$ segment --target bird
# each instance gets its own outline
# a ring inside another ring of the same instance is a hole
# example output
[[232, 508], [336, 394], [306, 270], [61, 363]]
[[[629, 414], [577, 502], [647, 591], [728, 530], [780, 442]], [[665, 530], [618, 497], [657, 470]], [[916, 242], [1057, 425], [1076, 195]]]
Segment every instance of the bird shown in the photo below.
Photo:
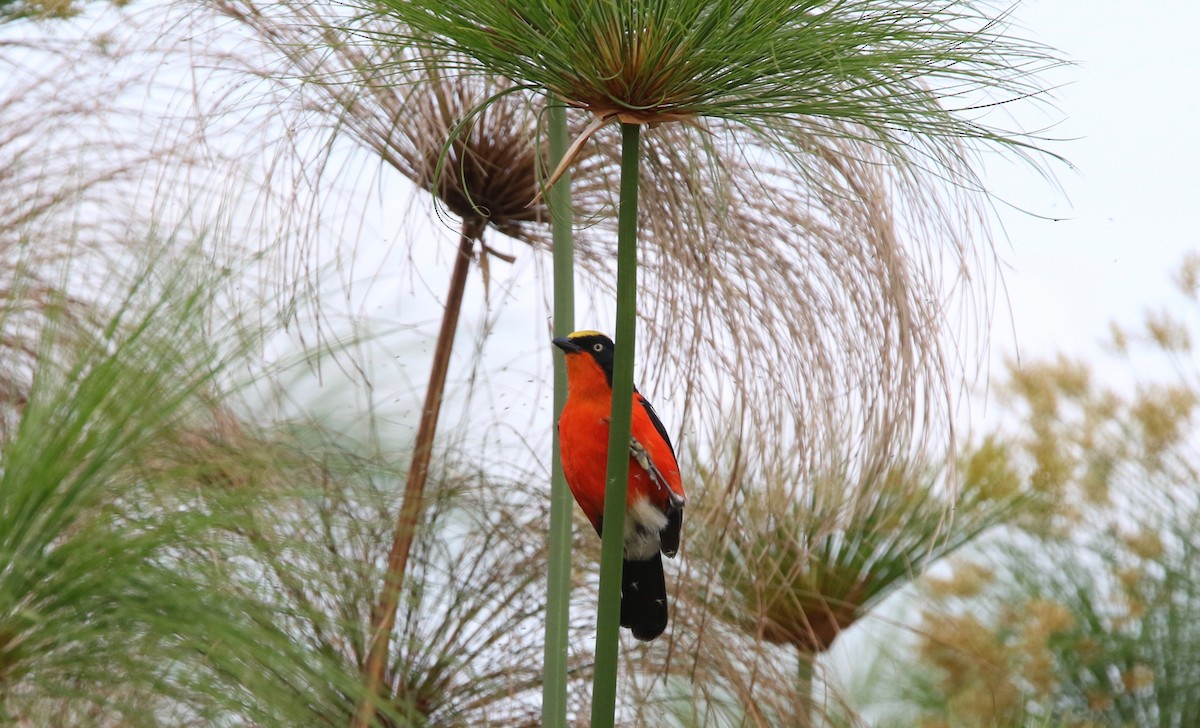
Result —
[[[668, 621], [666, 585], [661, 556], [675, 557], [679, 547], [686, 498], [676, 455], [667, 432], [651, 404], [634, 388], [633, 393], [628, 485], [625, 516], [620, 623], [640, 641], [652, 641], [665, 631]], [[567, 375], [567, 397], [557, 425], [563, 474], [574, 497], [598, 535], [602, 535], [612, 395], [614, 341], [599, 331], [583, 330], [553, 339], [552, 343], [564, 352]]]

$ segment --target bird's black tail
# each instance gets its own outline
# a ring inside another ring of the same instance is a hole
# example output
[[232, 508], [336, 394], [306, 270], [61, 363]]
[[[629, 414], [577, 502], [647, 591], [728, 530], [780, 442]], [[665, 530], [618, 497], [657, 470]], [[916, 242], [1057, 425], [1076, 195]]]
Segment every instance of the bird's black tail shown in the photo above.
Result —
[[623, 564], [621, 612], [620, 616], [621, 626], [630, 628], [634, 637], [643, 641], [653, 640], [664, 631], [668, 622], [667, 595], [661, 556], [657, 551], [651, 559], [641, 561], [625, 560]]

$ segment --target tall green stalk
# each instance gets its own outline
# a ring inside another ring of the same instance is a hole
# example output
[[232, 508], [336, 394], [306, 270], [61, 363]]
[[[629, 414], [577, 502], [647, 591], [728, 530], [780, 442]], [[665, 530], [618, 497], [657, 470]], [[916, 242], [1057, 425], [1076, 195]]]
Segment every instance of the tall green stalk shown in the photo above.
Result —
[[[554, 427], [552, 452], [548, 574], [546, 609], [542, 725], [548, 728], [567, 728], [567, 660], [572, 538], [572, 498], [562, 470], [557, 428]], [[574, 328], [574, 309], [573, 222], [570, 191], [571, 176], [568, 171], [548, 190], [547, 197], [552, 220], [554, 297], [553, 310], [553, 332], [555, 337], [567, 336]], [[556, 167], [567, 151], [568, 139], [565, 106], [555, 105], [548, 108], [550, 167]], [[556, 422], [566, 401], [567, 387], [565, 362], [562, 357], [554, 357], [554, 417]]]
[[629, 464], [636, 326], [637, 223], [640, 125], [622, 123], [622, 145], [618, 237], [616, 313], [616, 346], [612, 387], [613, 394], [609, 438], [599, 588], [599, 597], [591, 721], [592, 728], [605, 728], [614, 726], [625, 511]]
[[815, 668], [816, 653], [803, 650], [797, 650], [796, 697], [796, 717], [801, 721], [800, 725], [806, 727], [814, 725], [812, 708], [813, 704], [813, 684]]

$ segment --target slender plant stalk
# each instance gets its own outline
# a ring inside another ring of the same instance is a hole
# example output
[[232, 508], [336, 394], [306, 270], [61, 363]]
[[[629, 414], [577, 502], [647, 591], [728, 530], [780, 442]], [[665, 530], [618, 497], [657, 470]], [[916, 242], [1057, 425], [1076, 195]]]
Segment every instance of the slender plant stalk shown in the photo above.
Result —
[[[546, 609], [542, 725], [548, 728], [567, 728], [568, 627], [571, 571], [572, 497], [562, 471], [557, 426], [553, 434], [549, 540], [549, 555]], [[574, 329], [574, 283], [572, 215], [570, 189], [570, 173], [566, 172], [548, 191], [548, 201], [552, 220], [554, 301], [553, 306], [553, 332], [556, 337], [565, 336]], [[568, 144], [565, 106], [555, 105], [548, 108], [550, 168], [556, 167], [565, 154]], [[554, 415], [556, 423], [566, 401], [567, 391], [565, 362], [562, 357], [554, 357]]]
[[414, 534], [424, 508], [424, 494], [437, 424], [444, 393], [449, 361], [462, 303], [474, 242], [481, 232], [477, 224], [464, 221], [459, 245], [451, 276], [444, 313], [435, 348], [431, 374], [419, 423], [402, 503], [397, 522], [381, 595], [374, 615], [368, 654], [363, 670], [366, 696], [351, 724], [355, 728], [368, 728], [375, 713], [375, 703], [382, 677]]
[[799, 725], [807, 728], [813, 725], [813, 682], [816, 654], [803, 650], [797, 650], [796, 701], [796, 715], [800, 720]]
[[612, 387], [613, 392], [608, 455], [599, 588], [599, 600], [591, 717], [592, 728], [608, 728], [614, 725], [617, 677], [623, 543], [631, 427], [636, 320], [637, 226], [640, 125], [622, 123], [622, 146], [618, 235], [616, 311], [616, 346]]

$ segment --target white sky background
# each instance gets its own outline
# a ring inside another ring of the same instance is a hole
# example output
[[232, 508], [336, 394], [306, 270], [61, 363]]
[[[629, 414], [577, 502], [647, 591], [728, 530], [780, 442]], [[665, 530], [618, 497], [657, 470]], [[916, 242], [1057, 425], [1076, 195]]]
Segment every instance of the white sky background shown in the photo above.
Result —
[[[1200, 138], [1195, 130], [1200, 109], [1200, 44], [1195, 39], [1200, 23], [1200, 4], [1191, 0], [1155, 0], [1134, 4], [1103, 0], [1084, 3], [1055, 0], [1026, 0], [1017, 11], [1017, 21], [1030, 36], [1053, 47], [1078, 65], [1056, 71], [1047, 78], [1057, 86], [1054, 103], [1063, 120], [1048, 135], [1071, 140], [1053, 146], [1075, 166], [1075, 171], [1059, 168], [1057, 178], [1065, 194], [1056, 192], [1020, 168], [995, 165], [984, 179], [1000, 195], [1035, 214], [1060, 219], [1055, 223], [1010, 209], [999, 211], [1007, 241], [1001, 240], [1000, 257], [1007, 263], [1006, 280], [1012, 317], [1011, 330], [999, 314], [993, 332], [994, 361], [1018, 351], [1023, 360], [1060, 351], [1092, 359], [1112, 319], [1133, 325], [1145, 308], [1180, 305], [1170, 281], [1185, 252], [1200, 249], [1195, 213], [1200, 201]], [[1031, 125], [1045, 123], [1034, 116]]]

